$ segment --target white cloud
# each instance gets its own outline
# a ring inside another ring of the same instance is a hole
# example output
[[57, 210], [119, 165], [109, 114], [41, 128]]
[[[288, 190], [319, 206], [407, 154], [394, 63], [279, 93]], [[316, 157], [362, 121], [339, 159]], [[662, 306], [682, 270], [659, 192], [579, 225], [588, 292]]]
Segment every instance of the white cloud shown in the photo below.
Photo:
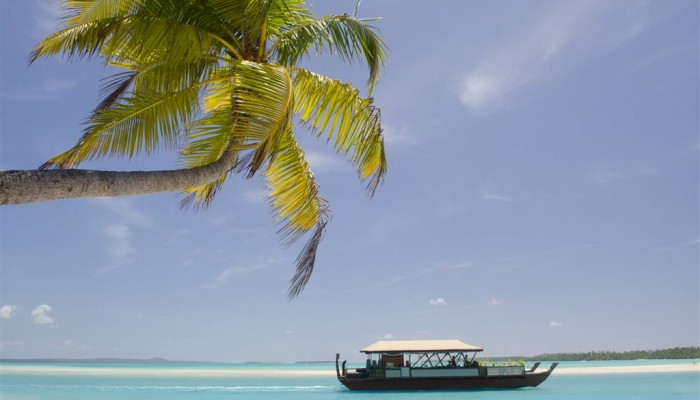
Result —
[[75, 86], [76, 82], [74, 81], [62, 79], [52, 79], [54, 78], [45, 80], [41, 83], [37, 83], [33, 85], [27, 84], [20, 88], [9, 88], [0, 92], [0, 97], [16, 101], [37, 101], [58, 100], [62, 98], [56, 94], [62, 91], [69, 89]]
[[510, 203], [515, 201], [513, 198], [505, 195], [487, 191], [483, 191], [480, 196], [481, 199], [484, 200]]
[[661, 251], [667, 252], [685, 248], [694, 247], [700, 245], [700, 238], [690, 240], [686, 241], [672, 245], [661, 248]]
[[409, 133], [408, 129], [387, 124], [383, 124], [383, 130], [382, 134], [384, 138], [385, 145], [395, 146], [400, 145], [406, 145], [406, 146], [418, 144], [418, 140], [414, 136]]
[[589, 249], [597, 247], [599, 245], [591, 244], [582, 244], [580, 245], [575, 245], [563, 248], [546, 251], [524, 255], [507, 257], [501, 259], [503, 261], [509, 262], [540, 258], [555, 255], [571, 252], [575, 252]]
[[613, 184], [626, 178], [626, 175], [620, 172], [609, 170], [607, 171], [601, 170], [595, 171], [589, 175], [589, 181], [597, 185], [605, 186]]
[[25, 342], [20, 340], [17, 340], [13, 341], [8, 341], [0, 342], [0, 349], [6, 348], [4, 349], [15, 348], [20, 348], [25, 346]]
[[435, 306], [447, 306], [449, 303], [444, 300], [446, 299], [439, 297], [438, 298], [429, 300], [429, 304]]
[[43, 304], [36, 307], [31, 313], [32, 319], [35, 324], [53, 324], [55, 321], [55, 316], [48, 315], [53, 311], [52, 307], [46, 304]]
[[564, 324], [555, 320], [552, 320], [549, 324], [550, 327], [558, 328], [563, 326]]
[[310, 168], [314, 171], [330, 171], [345, 168], [345, 164], [341, 155], [339, 154], [328, 154], [313, 152], [305, 152], [305, 158], [309, 164]]
[[485, 56], [466, 72], [459, 83], [459, 100], [468, 109], [479, 112], [488, 112], [507, 104], [511, 96], [519, 90], [555, 75], [553, 72], [593, 52], [610, 51], [632, 40], [642, 32], [647, 25], [643, 13], [646, 6], [638, 3], [621, 1], [612, 2], [568, 1], [555, 3], [544, 12], [537, 12], [537, 17], [521, 27], [510, 27], [509, 41], [502, 43], [486, 43]]
[[48, 78], [44, 83], [43, 89], [48, 92], [55, 92], [64, 90], [69, 89], [75, 86], [75, 82], [71, 80], [51, 78]]
[[39, 1], [34, 1], [33, 7], [34, 31], [32, 36], [41, 39], [56, 31], [60, 26], [60, 19], [63, 15], [60, 1], [56, 0], [43, 0]]
[[461, 83], [459, 98], [462, 103], [468, 107], [474, 109], [480, 109], [485, 106], [495, 102], [501, 97], [508, 86], [507, 80], [512, 79], [503, 76], [499, 77], [483, 75], [479, 72], [471, 75], [466, 76]]
[[487, 304], [490, 306], [500, 306], [505, 304], [505, 301], [498, 299], [492, 298]]
[[220, 272], [217, 276], [207, 287], [214, 289], [228, 284], [234, 277], [241, 276], [246, 274], [264, 269], [270, 266], [270, 265], [279, 263], [282, 261], [274, 258], [266, 261], [246, 266], [236, 266], [228, 268]]
[[385, 334], [382, 338], [382, 339], [389, 340], [390, 340], [394, 338], [394, 335], [392, 333], [389, 333]]
[[3, 305], [0, 309], [0, 318], [8, 320], [13, 318], [16, 314], [18, 309], [18, 307], [14, 305]]
[[110, 238], [111, 247], [111, 251], [113, 258], [113, 266], [110, 268], [114, 268], [130, 262], [132, 257], [135, 252], [130, 240], [130, 231], [128, 226], [120, 223], [116, 224], [108, 225], [105, 229], [104, 233]]
[[266, 201], [267, 197], [267, 193], [266, 191], [262, 189], [257, 189], [259, 190], [251, 190], [244, 192], [244, 198], [250, 202], [257, 204], [264, 204]]
[[473, 264], [469, 262], [446, 262], [444, 263], [438, 263], [428, 267], [421, 268], [410, 274], [400, 275], [394, 275], [386, 281], [379, 281], [374, 284], [375, 287], [384, 287], [386, 286], [400, 283], [409, 279], [420, 278], [430, 274], [441, 273], [472, 267]]
[[152, 219], [144, 213], [140, 211], [131, 199], [107, 197], [100, 198], [96, 198], [91, 201], [93, 201], [120, 217], [122, 222], [141, 226], [147, 226], [152, 223]]

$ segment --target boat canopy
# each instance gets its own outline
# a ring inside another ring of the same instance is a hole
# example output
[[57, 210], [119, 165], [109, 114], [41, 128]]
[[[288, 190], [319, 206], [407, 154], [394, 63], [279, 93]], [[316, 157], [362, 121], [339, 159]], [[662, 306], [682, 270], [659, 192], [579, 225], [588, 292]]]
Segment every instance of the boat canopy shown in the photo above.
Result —
[[404, 341], [379, 341], [361, 350], [361, 352], [368, 354], [375, 353], [415, 353], [438, 352], [476, 352], [483, 351], [481, 347], [466, 344], [458, 340], [406, 340]]

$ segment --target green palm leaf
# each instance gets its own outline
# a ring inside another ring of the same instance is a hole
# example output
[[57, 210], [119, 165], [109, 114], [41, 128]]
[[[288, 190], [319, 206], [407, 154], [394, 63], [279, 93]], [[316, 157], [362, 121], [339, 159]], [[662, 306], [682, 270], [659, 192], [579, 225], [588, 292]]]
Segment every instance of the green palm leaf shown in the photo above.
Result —
[[117, 17], [127, 15], [135, 11], [141, 1], [139, 0], [63, 0], [64, 6], [68, 13], [65, 18], [64, 27], [68, 27], [73, 25], [96, 21], [101, 19]]
[[315, 264], [315, 256], [326, 225], [329, 219], [328, 203], [318, 195], [318, 186], [300, 148], [295, 140], [292, 130], [288, 129], [281, 137], [276, 157], [270, 163], [265, 172], [265, 177], [268, 184], [272, 208], [278, 216], [281, 224], [280, 232], [288, 244], [292, 243], [309, 230], [315, 227], [315, 232], [311, 236], [297, 259], [297, 270], [290, 282], [289, 298], [296, 297], [303, 289], [309, 280]]
[[[183, 152], [183, 161], [188, 168], [204, 165], [216, 161], [228, 150], [239, 154], [245, 151], [251, 151], [250, 157], [242, 158], [247, 161], [241, 168], [247, 171], [248, 177], [252, 177], [266, 162], [271, 162], [279, 153], [280, 140], [287, 130], [291, 129], [294, 104], [292, 82], [287, 70], [278, 66], [243, 61], [234, 63], [229, 80], [220, 80], [208, 86], [204, 99], [205, 109], [210, 114], [193, 124], [193, 128], [188, 134], [188, 143]], [[206, 186], [190, 189], [196, 193], [210, 191]], [[209, 197], [198, 193], [195, 200], [208, 201]]]
[[333, 142], [336, 151], [348, 155], [355, 166], [361, 179], [368, 179], [368, 193], [373, 194], [387, 170], [383, 141], [380, 112], [373, 105], [370, 99], [360, 98], [358, 90], [349, 85], [299, 68], [293, 76], [297, 101], [295, 110], [301, 121], [309, 125], [318, 135], [327, 132], [327, 139]]
[[296, 272], [290, 283], [289, 297], [297, 296], [307, 283], [314, 268], [317, 250], [330, 216], [326, 201], [320, 197], [317, 185], [293, 133], [294, 115], [317, 136], [325, 135], [336, 151], [348, 157], [372, 194], [383, 178], [386, 168], [380, 113], [370, 98], [364, 98], [352, 86], [295, 67], [313, 50], [337, 54], [345, 61], [365, 62], [369, 70], [368, 87], [370, 94], [386, 58], [386, 48], [376, 29], [349, 15], [314, 18], [302, 0], [62, 0], [67, 12], [62, 29], [40, 42], [33, 51], [31, 61], [60, 54], [69, 59], [98, 57], [107, 65], [124, 70], [107, 79], [102, 88], [103, 98], [87, 121], [87, 126], [77, 146], [47, 161], [42, 167], [72, 168], [87, 159], [117, 155], [149, 154], [163, 147], [179, 146], [184, 169], [210, 170], [205, 184], [200, 180], [188, 180], [193, 186], [185, 191], [184, 206], [207, 207], [231, 174], [240, 173], [250, 177], [262, 170], [269, 190], [270, 203], [286, 245], [311, 231], [309, 239], [298, 258]]
[[242, 136], [246, 139], [242, 144], [254, 144], [256, 148], [249, 169], [249, 176], [253, 176], [266, 160], [274, 158], [282, 135], [292, 126], [294, 109], [294, 92], [291, 78], [287, 70], [279, 66], [244, 61], [237, 62], [234, 68], [234, 87], [232, 97], [234, 104], [238, 127], [245, 132]]
[[100, 156], [115, 155], [127, 155], [131, 157], [144, 151], [150, 153], [158, 149], [160, 145], [171, 146], [176, 144], [178, 134], [183, 123], [189, 120], [197, 108], [199, 88], [193, 87], [178, 92], [160, 93], [139, 93], [95, 114], [88, 122], [88, 126], [78, 144], [71, 149], [49, 160], [41, 168], [72, 168], [85, 160]]
[[306, 56], [312, 47], [319, 52], [326, 50], [332, 53], [336, 53], [345, 61], [365, 60], [369, 69], [369, 75], [368, 84], [370, 91], [379, 78], [379, 72], [386, 59], [386, 46], [378, 36], [374, 29], [356, 18], [347, 15], [337, 16], [332, 15], [316, 19], [305, 19], [281, 34], [276, 42], [272, 52], [275, 59], [282, 65], [295, 66]]

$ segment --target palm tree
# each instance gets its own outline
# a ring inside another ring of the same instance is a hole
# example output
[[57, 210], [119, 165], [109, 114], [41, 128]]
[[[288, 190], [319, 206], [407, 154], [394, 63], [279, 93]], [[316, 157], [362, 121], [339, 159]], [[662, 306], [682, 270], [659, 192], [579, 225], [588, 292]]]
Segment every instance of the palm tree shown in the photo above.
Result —
[[[63, 28], [40, 42], [32, 53], [31, 61], [60, 54], [69, 60], [99, 58], [105, 65], [122, 70], [105, 81], [102, 100], [88, 118], [83, 135], [74, 147], [48, 160], [37, 170], [0, 172], [0, 204], [17, 204], [74, 197], [115, 196], [172, 191], [186, 192], [183, 206], [206, 207], [230, 175], [237, 173], [249, 178], [260, 174], [264, 175], [271, 206], [276, 213], [284, 243], [292, 243], [305, 233], [313, 230], [297, 261], [296, 273], [290, 281], [289, 296], [293, 298], [303, 290], [313, 271], [317, 248], [330, 217], [327, 202], [319, 195], [318, 186], [293, 132], [295, 122], [317, 136], [322, 136], [351, 161], [372, 196], [386, 171], [380, 114], [370, 96], [385, 60], [386, 48], [375, 29], [362, 20], [346, 14], [314, 18], [302, 0], [62, 0], [67, 13]], [[118, 172], [74, 169], [83, 161], [101, 157], [149, 155], [162, 148], [178, 148], [183, 167], [175, 170]], [[367, 98], [349, 84], [314, 73], [298, 66], [312, 51], [336, 54], [344, 61], [361, 61], [368, 66]]]

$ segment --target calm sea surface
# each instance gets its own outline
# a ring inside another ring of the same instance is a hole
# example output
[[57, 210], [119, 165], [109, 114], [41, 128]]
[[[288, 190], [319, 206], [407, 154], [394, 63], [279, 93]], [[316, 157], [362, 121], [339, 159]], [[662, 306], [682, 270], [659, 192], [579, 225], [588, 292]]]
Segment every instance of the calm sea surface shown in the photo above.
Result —
[[175, 364], [147, 365], [103, 364], [98, 365], [74, 364], [26, 364], [0, 363], [0, 400], [24, 400], [67, 399], [76, 400], [141, 399], [152, 400], [171, 399], [175, 400], [228, 399], [252, 400], [257, 399], [288, 399], [292, 400], [337, 399], [350, 400], [365, 399], [402, 400], [427, 399], [575, 399], [687, 399], [698, 400], [700, 396], [700, 372], [684, 372], [593, 374], [569, 374], [564, 372], [594, 367], [625, 367], [697, 363], [699, 360], [646, 361], [563, 363], [558, 367], [560, 374], [554, 374], [538, 388], [472, 391], [352, 392], [340, 385], [334, 376], [335, 366], [330, 364], [296, 365], [179, 365]]

